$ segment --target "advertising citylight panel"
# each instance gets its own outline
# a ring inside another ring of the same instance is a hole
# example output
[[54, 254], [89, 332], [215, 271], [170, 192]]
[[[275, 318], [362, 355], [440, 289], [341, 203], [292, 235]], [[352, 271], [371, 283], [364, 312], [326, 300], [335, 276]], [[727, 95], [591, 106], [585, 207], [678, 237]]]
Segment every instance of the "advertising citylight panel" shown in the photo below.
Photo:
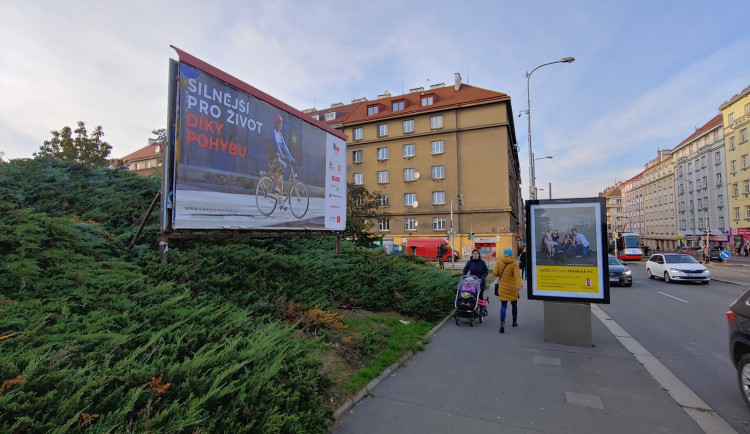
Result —
[[553, 301], [571, 301], [609, 304], [608, 242], [606, 232], [605, 200], [601, 198], [578, 198], [574, 199], [536, 200], [526, 202], [527, 258], [528, 298]]
[[214, 229], [309, 230], [342, 231], [346, 224], [346, 136], [245, 83], [175, 48], [180, 55], [174, 105], [176, 113], [172, 189], [166, 204], [172, 209], [171, 228], [176, 229]]

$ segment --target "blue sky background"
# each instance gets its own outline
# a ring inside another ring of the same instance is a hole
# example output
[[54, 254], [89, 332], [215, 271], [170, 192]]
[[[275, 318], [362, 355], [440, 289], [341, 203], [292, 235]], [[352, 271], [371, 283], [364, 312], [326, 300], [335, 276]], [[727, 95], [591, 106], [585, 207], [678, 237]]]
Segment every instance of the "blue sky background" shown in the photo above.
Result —
[[[83, 120], [90, 129], [101, 124], [117, 158], [145, 146], [152, 130], [166, 125], [168, 59], [176, 57], [172, 44], [298, 109], [325, 107], [363, 97], [373, 100], [387, 89], [395, 96], [416, 87], [453, 82], [453, 74], [459, 71], [465, 83], [511, 95], [514, 113], [526, 109], [526, 70], [569, 56], [576, 57], [575, 63], [549, 65], [535, 71], [531, 78], [532, 137], [535, 156], [553, 155], [554, 159], [535, 162], [540, 199], [548, 197], [548, 183], [552, 183], [553, 197], [591, 197], [607, 186], [638, 174], [659, 149], [672, 149], [718, 113], [718, 106], [750, 84], [750, 2], [744, 0], [586, 1], [497, 0], [460, 2], [439, 0], [359, 2], [338, 0], [302, 1], [102, 1], [0, 0], [0, 39], [0, 149], [7, 158], [30, 158], [52, 131]], [[524, 197], [528, 195], [527, 117], [515, 117], [521, 161]]]

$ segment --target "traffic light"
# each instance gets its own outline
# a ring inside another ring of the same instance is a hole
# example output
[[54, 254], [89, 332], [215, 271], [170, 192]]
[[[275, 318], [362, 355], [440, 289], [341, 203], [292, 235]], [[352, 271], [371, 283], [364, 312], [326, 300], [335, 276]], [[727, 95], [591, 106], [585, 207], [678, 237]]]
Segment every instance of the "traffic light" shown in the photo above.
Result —
[[475, 234], [473, 232], [470, 234], [470, 237], [473, 241], [475, 238]]
[[463, 205], [464, 203], [464, 197], [462, 193], [459, 193], [458, 198], [457, 196], [459, 205]]

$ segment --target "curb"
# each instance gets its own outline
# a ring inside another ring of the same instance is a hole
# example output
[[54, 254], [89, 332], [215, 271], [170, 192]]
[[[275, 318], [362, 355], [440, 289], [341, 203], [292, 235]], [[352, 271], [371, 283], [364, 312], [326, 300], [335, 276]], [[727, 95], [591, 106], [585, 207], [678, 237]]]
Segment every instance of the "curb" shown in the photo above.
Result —
[[[415, 354], [411, 349], [396, 362], [387, 368], [377, 377], [370, 382], [353, 397], [345, 402], [335, 411], [334, 415], [335, 421], [332, 427], [335, 426], [336, 422], [347, 412], [367, 396], [372, 394], [372, 390], [382, 381], [404, 364]], [[453, 317], [453, 311], [451, 313], [426, 334], [423, 339], [426, 340], [430, 338]]]

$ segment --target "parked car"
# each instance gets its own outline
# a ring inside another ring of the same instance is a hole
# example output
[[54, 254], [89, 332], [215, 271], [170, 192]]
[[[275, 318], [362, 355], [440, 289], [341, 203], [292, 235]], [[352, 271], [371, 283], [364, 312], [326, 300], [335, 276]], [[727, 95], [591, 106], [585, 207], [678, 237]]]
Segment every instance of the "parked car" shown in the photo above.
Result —
[[709, 251], [709, 261], [720, 262], [724, 261], [723, 260], [720, 255], [722, 251], [720, 248], [714, 248]]
[[710, 273], [707, 268], [690, 255], [678, 253], [667, 253], [663, 254], [655, 254], [650, 257], [646, 264], [646, 273], [651, 280], [655, 277], [663, 278], [665, 282], [670, 283], [677, 281], [699, 281], [703, 284], [708, 284], [710, 281]]
[[609, 273], [609, 283], [628, 287], [632, 286], [632, 272], [623, 262], [613, 255], [608, 255]]
[[750, 408], [750, 289], [748, 289], [731, 305], [730, 309], [726, 314], [729, 325], [729, 351], [731, 360], [737, 370], [739, 388], [746, 405]]
[[682, 253], [694, 256], [700, 252], [701, 248], [700, 247], [690, 246], [684, 246], [677, 249], [677, 253]]

